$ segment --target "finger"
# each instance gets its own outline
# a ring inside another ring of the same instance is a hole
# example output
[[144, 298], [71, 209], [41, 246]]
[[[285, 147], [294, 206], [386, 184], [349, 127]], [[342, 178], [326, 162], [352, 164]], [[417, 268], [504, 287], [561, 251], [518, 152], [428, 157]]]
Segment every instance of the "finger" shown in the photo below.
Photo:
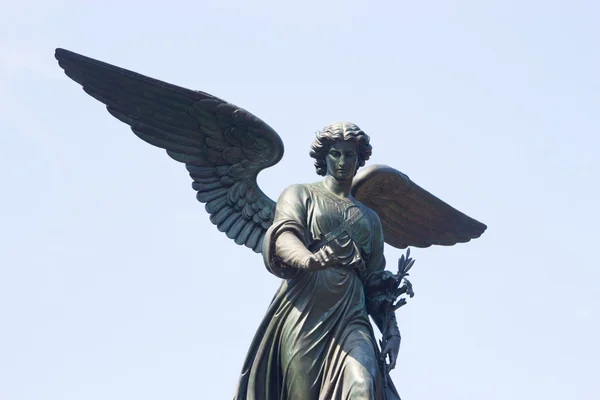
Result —
[[394, 369], [396, 365], [396, 361], [397, 357], [392, 351], [390, 354], [390, 363], [388, 366], [388, 372], [389, 372]]
[[385, 363], [386, 361], [387, 354], [382, 352], [380, 356], [380, 361]]
[[333, 251], [328, 247], [324, 247], [318, 252], [323, 264], [323, 266], [330, 266], [335, 264], [339, 262], [339, 261], [335, 255], [333, 255]]
[[323, 269], [323, 264], [322, 260], [318, 257], [315, 257], [316, 263], [316, 269], [319, 270]]
[[325, 259], [330, 257], [330, 255], [327, 251], [327, 250], [326, 246], [325, 248], [322, 248], [319, 252], [322, 258]]
[[327, 261], [323, 258], [321, 258], [320, 263], [321, 267], [324, 269], [326, 266], [327, 268]]
[[389, 344], [386, 344], [386, 345], [382, 351], [380, 357], [381, 361], [386, 361], [386, 358], [390, 352], [391, 349], [390, 348]]
[[322, 251], [319, 251], [314, 254], [314, 255], [318, 262], [322, 264], [323, 264], [324, 260], [324, 255], [323, 257]]
[[324, 267], [328, 262], [329, 260], [329, 258], [326, 254], [322, 253], [320, 253], [321, 262]]

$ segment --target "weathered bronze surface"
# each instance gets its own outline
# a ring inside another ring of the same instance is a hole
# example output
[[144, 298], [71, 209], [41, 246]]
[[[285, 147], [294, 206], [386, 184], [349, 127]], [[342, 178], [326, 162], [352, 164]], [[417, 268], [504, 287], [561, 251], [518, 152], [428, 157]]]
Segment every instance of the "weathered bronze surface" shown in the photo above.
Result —
[[[273, 129], [247, 111], [204, 92], [188, 90], [58, 48], [55, 55], [66, 74], [81, 85], [88, 94], [105, 104], [112, 115], [129, 125], [136, 135], [150, 144], [166, 149], [169, 156], [185, 164], [200, 202], [204, 203], [212, 223], [234, 241], [262, 254], [268, 271], [283, 279], [248, 352], [234, 397], [238, 400], [304, 400], [363, 399], [392, 400], [400, 398], [388, 374], [395, 365], [400, 344], [400, 335], [393, 312], [407, 302], [404, 296], [413, 297], [412, 286], [406, 277], [414, 262], [408, 254], [400, 259], [396, 275], [385, 269], [384, 242], [398, 248], [452, 245], [479, 237], [486, 229], [485, 225], [458, 211], [415, 184], [404, 174], [388, 166], [376, 165], [363, 168], [372, 151], [369, 136], [354, 124], [345, 122], [331, 124], [318, 132], [311, 151], [317, 173], [325, 178], [313, 184], [299, 184], [288, 187], [275, 202], [263, 193], [257, 183], [257, 174], [281, 160], [284, 150], [282, 140]], [[369, 314], [382, 334], [382, 341], [377, 345]]]

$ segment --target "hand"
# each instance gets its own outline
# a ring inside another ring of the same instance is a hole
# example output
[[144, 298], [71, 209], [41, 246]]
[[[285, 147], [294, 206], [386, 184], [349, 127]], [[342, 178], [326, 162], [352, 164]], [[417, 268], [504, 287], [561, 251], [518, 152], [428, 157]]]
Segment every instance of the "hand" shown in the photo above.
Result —
[[305, 264], [307, 270], [314, 272], [315, 271], [319, 271], [340, 263], [339, 259], [333, 254], [333, 250], [329, 246], [325, 246], [308, 258]]
[[401, 338], [397, 333], [392, 336], [389, 336], [381, 353], [381, 359], [385, 364], [386, 358], [390, 357], [389, 358], [389, 364], [387, 364], [387, 371], [388, 373], [395, 368], [400, 346]]

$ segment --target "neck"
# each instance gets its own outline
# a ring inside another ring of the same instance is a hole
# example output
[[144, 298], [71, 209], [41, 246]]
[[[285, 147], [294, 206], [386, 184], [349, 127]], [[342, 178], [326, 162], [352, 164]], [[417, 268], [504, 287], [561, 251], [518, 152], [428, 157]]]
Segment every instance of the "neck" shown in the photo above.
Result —
[[328, 175], [324, 178], [323, 183], [327, 188], [336, 195], [340, 197], [350, 197], [350, 191], [352, 183], [352, 178], [344, 180], [336, 180], [332, 175]]

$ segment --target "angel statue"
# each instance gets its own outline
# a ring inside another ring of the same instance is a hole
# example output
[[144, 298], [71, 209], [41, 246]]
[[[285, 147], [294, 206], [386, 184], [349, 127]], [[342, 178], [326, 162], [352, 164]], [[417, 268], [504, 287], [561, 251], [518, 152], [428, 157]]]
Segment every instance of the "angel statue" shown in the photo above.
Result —
[[[324, 178], [316, 183], [291, 185], [274, 202], [257, 185], [257, 176], [261, 171], [278, 163], [285, 151], [281, 138], [271, 127], [247, 111], [207, 93], [190, 90], [157, 80], [62, 49], [57, 49], [55, 55], [66, 75], [81, 85], [88, 94], [106, 105], [109, 113], [129, 126], [138, 137], [152, 145], [165, 149], [170, 157], [185, 164], [200, 202], [205, 204], [211, 222], [237, 244], [246, 246], [262, 256], [267, 270], [283, 280], [267, 311], [247, 354], [234, 396], [235, 400], [397, 400], [399, 396], [388, 374], [395, 365], [400, 345], [400, 335], [395, 318], [387, 318], [387, 329], [376, 302], [377, 285], [385, 270], [384, 243], [399, 248], [439, 245], [449, 246], [479, 237], [485, 230], [486, 226], [451, 207], [414, 183], [404, 174], [390, 167], [375, 165], [363, 168], [372, 151], [369, 136], [355, 124], [344, 122], [330, 124], [317, 133], [310, 152], [317, 174]], [[369, 316], [385, 335], [379, 348]]]

